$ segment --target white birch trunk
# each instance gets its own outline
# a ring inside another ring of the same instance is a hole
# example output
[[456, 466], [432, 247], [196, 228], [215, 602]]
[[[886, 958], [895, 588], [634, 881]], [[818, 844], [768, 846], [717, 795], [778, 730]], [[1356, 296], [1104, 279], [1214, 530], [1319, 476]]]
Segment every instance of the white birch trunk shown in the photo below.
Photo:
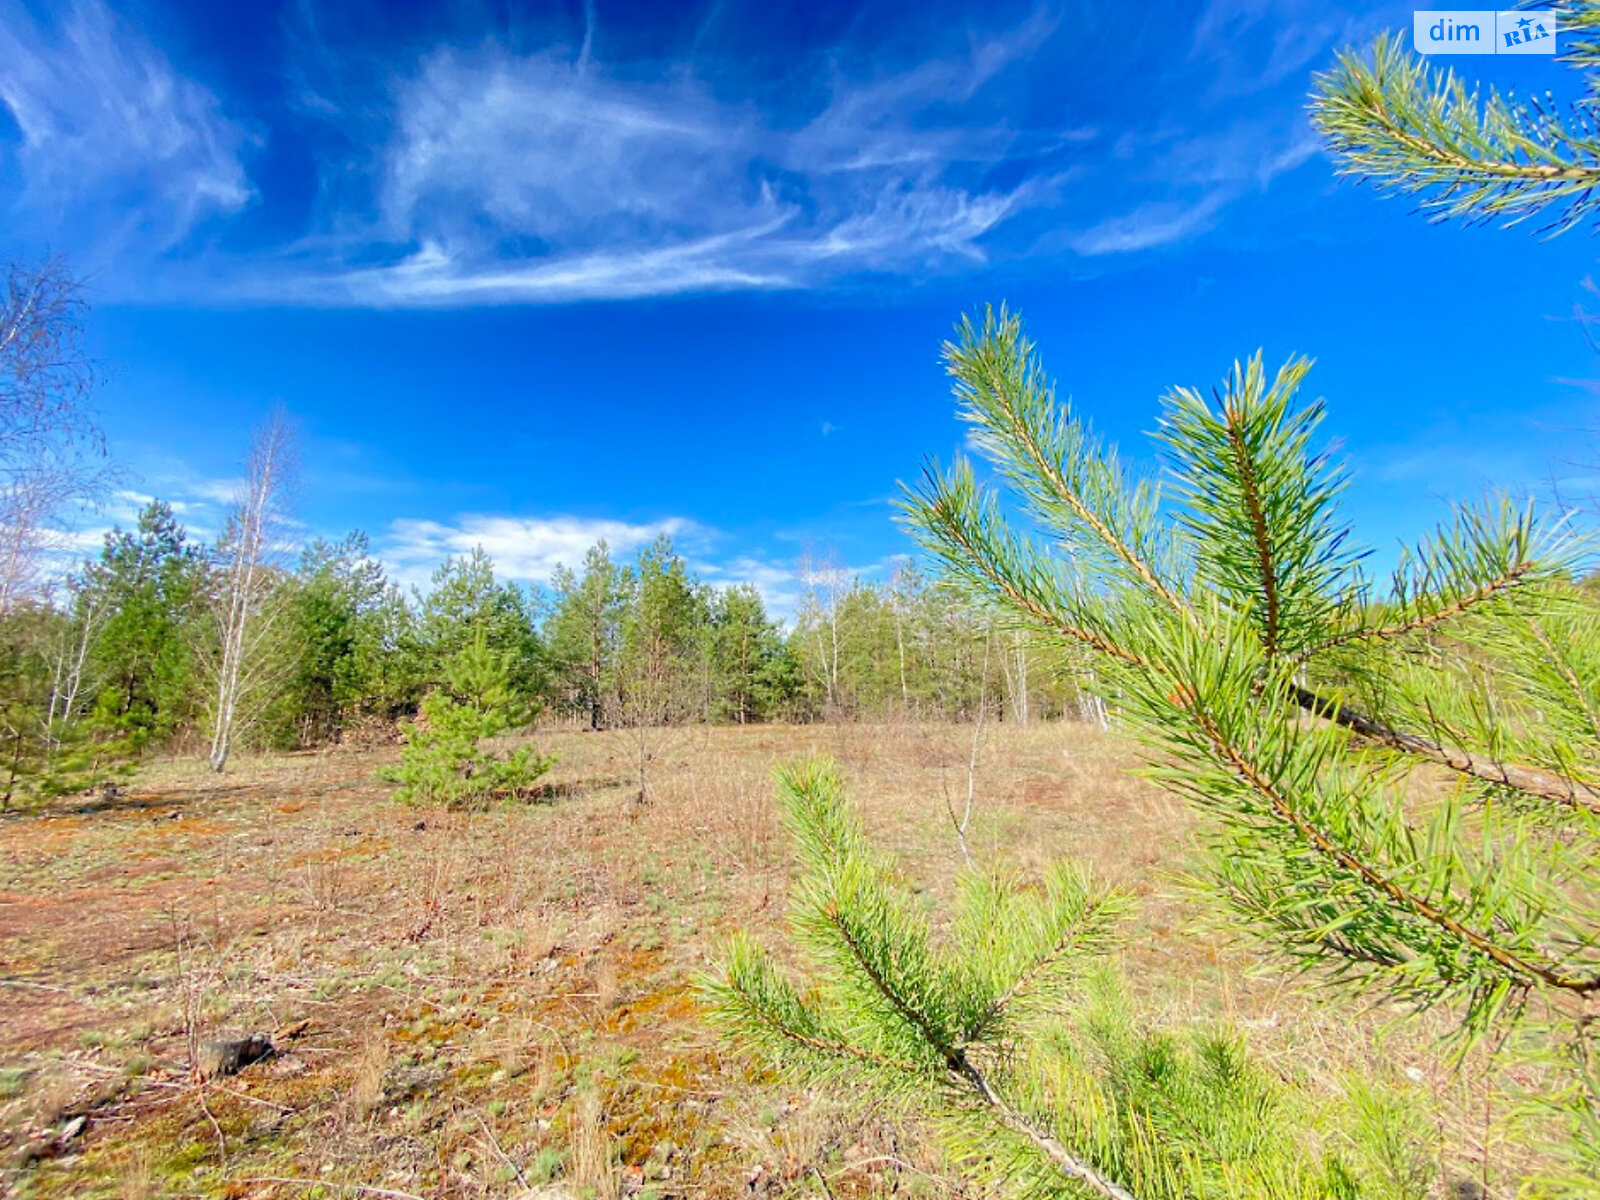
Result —
[[269, 562], [293, 459], [292, 436], [284, 416], [275, 414], [258, 434], [252, 447], [247, 478], [232, 521], [232, 543], [220, 604], [221, 642], [214, 700], [212, 737], [208, 757], [213, 770], [220, 773], [227, 763], [235, 734], [240, 700], [247, 690], [250, 652], [259, 645], [272, 621], [264, 603], [272, 583]]

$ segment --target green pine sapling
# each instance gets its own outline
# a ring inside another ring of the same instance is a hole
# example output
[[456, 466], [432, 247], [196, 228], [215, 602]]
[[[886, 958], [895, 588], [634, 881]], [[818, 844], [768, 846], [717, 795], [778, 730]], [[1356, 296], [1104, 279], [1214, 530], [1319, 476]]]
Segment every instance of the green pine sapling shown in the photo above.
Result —
[[776, 772], [786, 825], [798, 844], [801, 871], [791, 896], [790, 925], [805, 960], [805, 983], [798, 987], [754, 939], [738, 935], [726, 946], [720, 971], [704, 983], [713, 1018], [737, 1039], [810, 1083], [838, 1086], [867, 1107], [926, 1118], [938, 1130], [958, 1169], [1015, 1194], [1159, 1200], [1206, 1196], [1287, 1200], [1422, 1197], [1433, 1173], [1421, 1148], [1427, 1137], [1409, 1110], [1366, 1088], [1345, 1108], [1330, 1113], [1253, 1061], [1237, 1037], [1223, 1030], [1168, 1036], [1135, 1027], [1127, 998], [1106, 966], [1127, 897], [1095, 885], [1072, 864], [1058, 864], [1037, 881], [967, 867], [959, 878], [955, 912], [943, 937], [895, 867], [871, 847], [830, 763], [808, 760]]
[[511, 684], [514, 666], [511, 655], [491, 649], [481, 631], [445, 665], [446, 685], [430, 692], [421, 703], [418, 717], [408, 724], [407, 742], [398, 765], [385, 771], [382, 778], [397, 785], [396, 798], [406, 802], [457, 806], [523, 794], [554, 765], [554, 758], [537, 754], [527, 745], [502, 754], [484, 746], [486, 740], [525, 726], [534, 716], [531, 707]]

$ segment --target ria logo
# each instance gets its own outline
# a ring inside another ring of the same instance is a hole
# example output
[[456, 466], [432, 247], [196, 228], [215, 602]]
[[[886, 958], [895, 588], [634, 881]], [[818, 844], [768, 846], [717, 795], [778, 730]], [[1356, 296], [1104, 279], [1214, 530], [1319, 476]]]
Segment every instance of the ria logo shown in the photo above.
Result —
[[1545, 10], [1497, 11], [1493, 10], [1419, 10], [1414, 12], [1414, 44], [1417, 52], [1427, 54], [1552, 54], [1556, 53], [1557, 25], [1553, 12]]

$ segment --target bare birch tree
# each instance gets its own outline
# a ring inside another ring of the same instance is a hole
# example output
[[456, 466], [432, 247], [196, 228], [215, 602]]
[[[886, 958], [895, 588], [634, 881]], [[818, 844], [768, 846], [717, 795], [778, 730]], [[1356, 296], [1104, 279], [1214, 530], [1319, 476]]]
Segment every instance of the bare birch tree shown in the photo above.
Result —
[[75, 605], [75, 618], [59, 633], [53, 656], [48, 708], [45, 725], [45, 739], [48, 752], [55, 753], [61, 749], [63, 728], [71, 722], [79, 709], [79, 697], [84, 685], [86, 665], [91, 644], [103, 623], [105, 614], [96, 596], [89, 594]]
[[267, 647], [280, 606], [274, 600], [283, 576], [278, 563], [284, 542], [286, 507], [298, 467], [294, 431], [286, 414], [276, 410], [254, 436], [247, 466], [247, 474], [219, 547], [220, 586], [216, 595], [219, 643], [216, 653], [216, 676], [212, 704], [212, 734], [209, 759], [213, 771], [223, 771], [236, 735], [242, 703], [263, 690], [273, 677], [272, 663], [261, 651]]
[[888, 596], [894, 621], [900, 702], [902, 720], [911, 720], [913, 713], [907, 671], [905, 627], [910, 600], [917, 586], [914, 570], [909, 559], [902, 562], [896, 569], [890, 584]]
[[849, 574], [832, 550], [819, 560], [809, 549], [801, 557], [797, 573], [804, 587], [803, 608], [814, 623], [814, 643], [820, 679], [825, 693], [827, 710], [831, 715], [839, 706], [840, 627], [839, 622], [841, 603], [849, 587]]
[[79, 285], [59, 259], [35, 265], [10, 264], [0, 289], [0, 612], [8, 612], [31, 591], [47, 553], [64, 536], [56, 526], [65, 509], [97, 499], [112, 481], [101, 433], [84, 408], [95, 374], [79, 343], [85, 306]]

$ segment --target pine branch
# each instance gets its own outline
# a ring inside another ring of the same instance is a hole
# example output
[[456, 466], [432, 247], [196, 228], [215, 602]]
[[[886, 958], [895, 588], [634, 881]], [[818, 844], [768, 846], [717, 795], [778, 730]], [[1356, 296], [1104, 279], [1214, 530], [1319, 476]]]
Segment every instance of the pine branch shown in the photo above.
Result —
[[1187, 606], [1159, 575], [1137, 542], [1150, 542], [1155, 532], [1155, 493], [1125, 486], [1113, 453], [1099, 449], [1090, 431], [1055, 401], [1055, 387], [1046, 380], [1032, 345], [1023, 334], [1020, 319], [1003, 308], [986, 310], [981, 330], [964, 318], [958, 329], [958, 342], [946, 342], [944, 353], [948, 373], [955, 378], [960, 417], [975, 427], [978, 444], [1030, 499], [1037, 514], [1060, 530], [1078, 524], [1110, 559], [1174, 613], [1187, 614]]
[[1553, 988], [1583, 996], [1600, 993], [1600, 975], [1579, 976], [1506, 949], [1487, 933], [1470, 929], [1437, 905], [1412, 892], [1354, 854], [1306, 819], [1286, 795], [1247, 758], [1208, 714], [1199, 709], [1191, 714], [1196, 726], [1205, 733], [1214, 754], [1312, 848], [1352, 873], [1405, 910], [1456, 938], [1525, 984], [1537, 981]]
[[[1339, 1155], [1306, 1138], [1316, 1126], [1286, 1124], [1273, 1078], [1250, 1062], [1238, 1037], [1222, 1034], [1179, 1042], [1131, 1027], [1128, 1000], [1102, 970], [1067, 978], [1058, 968], [1092, 952], [1120, 897], [1094, 893], [1080, 874], [1062, 865], [1037, 890], [1000, 877], [962, 873], [962, 904], [952, 939], [933, 947], [928, 917], [909, 904], [888, 860], [878, 858], [843, 801], [833, 768], [816, 763], [779, 770], [780, 799], [803, 852], [790, 920], [805, 950], [813, 989], [804, 1002], [767, 953], [741, 935], [725, 951], [722, 978], [705, 981], [713, 1018], [815, 1082], [841, 1083], [863, 1103], [917, 1103], [939, 1126], [961, 1166], [1022, 1196], [1092, 1195], [1100, 1200], [1184, 1200], [1225, 1193], [1241, 1200], [1301, 1200], [1368, 1195]], [[1003, 1023], [984, 1018], [1036, 987], [1063, 1001], [1070, 981], [1074, 1003], [1050, 1023]], [[969, 1011], [965, 1025], [950, 1018]]]
[[877, 1070], [884, 1070], [912, 1075], [918, 1073], [917, 1065], [882, 1056], [843, 1040], [821, 1038], [787, 1021], [760, 1003], [758, 999], [742, 989], [736, 982], [712, 982], [705, 986], [727, 1007], [734, 1002], [741, 1008], [746, 1032], [753, 1025], [775, 1037], [808, 1052], [849, 1061]]
[[[1072, 885], [1078, 894], [1065, 906], [1057, 895], [1063, 888], [1058, 874], [1047, 883], [1045, 903], [1056, 903], [1060, 930], [1045, 947], [1033, 947], [1029, 959], [969, 1022], [963, 1036], [966, 1043], [978, 1042], [992, 1036], [997, 1019], [1052, 971], [1082, 954], [1103, 948], [1109, 927], [1125, 908], [1125, 897], [1114, 891], [1095, 896], [1078, 879], [1072, 878]], [[1024, 924], [1018, 913], [1002, 911], [986, 914], [1008, 922], [1014, 927]], [[993, 931], [974, 928], [967, 932], [970, 938], [986, 936], [992, 939]], [[976, 956], [976, 946], [967, 952]]]
[[1394, 729], [1361, 713], [1342, 702], [1324, 696], [1307, 687], [1291, 683], [1287, 693], [1302, 711], [1322, 718], [1384, 746], [1434, 762], [1460, 774], [1572, 807], [1582, 807], [1600, 816], [1600, 789], [1569, 777], [1536, 768], [1477, 758], [1463, 747], [1446, 745], [1421, 736]]
[[1311, 364], [1307, 358], [1291, 359], [1268, 384], [1259, 352], [1246, 363], [1235, 363], [1221, 391], [1214, 391], [1215, 409], [1193, 388], [1176, 388], [1162, 398], [1164, 412], [1157, 432], [1181, 505], [1177, 519], [1191, 541], [1197, 583], [1234, 611], [1250, 614], [1267, 658], [1292, 653], [1324, 634], [1337, 605], [1338, 584], [1352, 573], [1359, 558], [1344, 547], [1349, 531], [1337, 524], [1335, 502], [1345, 484], [1343, 470], [1308, 448], [1322, 417], [1321, 404], [1313, 403], [1296, 412], [1292, 403]]
[[983, 1102], [992, 1109], [1006, 1128], [1028, 1140], [1038, 1149], [1066, 1176], [1107, 1200], [1139, 1200], [1134, 1194], [1098, 1171], [1074, 1154], [1057, 1138], [1039, 1129], [1021, 1113], [1005, 1101], [993, 1088], [983, 1074], [968, 1061], [963, 1053], [960, 1059], [958, 1074], [970, 1085]]
[[1141, 657], [1105, 632], [1080, 619], [1084, 612], [1063, 611], [1046, 597], [1067, 595], [1069, 590], [1062, 580], [1047, 580], [1048, 567], [1019, 539], [1011, 536], [990, 497], [980, 497], [969, 467], [961, 463], [949, 474], [930, 466], [919, 489], [910, 492], [902, 507], [908, 524], [925, 547], [938, 556], [956, 576], [969, 582], [1029, 620], [1035, 627], [1052, 632], [1125, 664], [1142, 665]]
[[1490, 90], [1482, 102], [1450, 71], [1434, 71], [1406, 50], [1401, 39], [1384, 35], [1373, 44], [1369, 61], [1352, 52], [1343, 53], [1335, 70], [1318, 77], [1313, 103], [1313, 123], [1344, 162], [1343, 172], [1375, 180], [1389, 190], [1423, 194], [1422, 206], [1448, 217], [1483, 218], [1507, 214], [1514, 222], [1555, 204], [1564, 208], [1549, 224], [1547, 233], [1568, 229], [1594, 211], [1600, 180], [1600, 139], [1585, 110], [1575, 110], [1569, 123], [1547, 109], [1521, 107]]
[[[1536, 642], [1545, 653], [1546, 659], [1567, 689], [1572, 699], [1587, 722], [1587, 731], [1594, 739], [1596, 745], [1600, 745], [1600, 708], [1590, 691], [1579, 678], [1566, 656], [1538, 621], [1531, 621], [1530, 630]], [[1596, 792], [1597, 800], [1600, 800], [1600, 792]]]
[[866, 953], [854, 929], [842, 917], [842, 909], [836, 901], [829, 901], [822, 913], [854, 961], [856, 966], [886, 1004], [919, 1034], [926, 1045], [942, 1058], [948, 1069], [956, 1073], [961, 1051], [947, 1040], [929, 1017], [912, 1006], [899, 990], [891, 986], [876, 962]]
[[1263, 647], [1269, 659], [1278, 652], [1279, 606], [1277, 568], [1277, 558], [1268, 530], [1253, 459], [1242, 427], [1242, 413], [1236, 406], [1224, 405], [1224, 412], [1236, 473], [1243, 487], [1252, 541], [1254, 545], [1265, 606]]
[[1533, 559], [1524, 559], [1493, 578], [1439, 603], [1437, 607], [1419, 610], [1403, 619], [1375, 627], [1357, 627], [1339, 632], [1304, 649], [1289, 660], [1295, 666], [1303, 665], [1333, 650], [1357, 641], [1394, 641], [1407, 636], [1427, 632], [1507, 594], [1535, 573], [1537, 564]]
[[[904, 979], [892, 979], [883, 967], [887, 960], [908, 971], [921, 959], [922, 928], [900, 930], [902, 939], [883, 943], [893, 927], [884, 920], [889, 908], [880, 873], [854, 819], [842, 807], [836, 773], [822, 763], [809, 763], [783, 770], [779, 777], [788, 823], [800, 840], [810, 877], [802, 883], [796, 926], [818, 950], [841, 949], [844, 975], [866, 981], [880, 1002], [937, 1058], [947, 1079], [988, 1108], [1004, 1128], [1027, 1141], [1064, 1176], [1106, 1200], [1138, 1200], [1134, 1194], [1083, 1159], [1009, 1103], [938, 1018], [913, 1001]], [[730, 947], [725, 982], [712, 981], [709, 987], [720, 1018], [747, 1033], [772, 1035], [806, 1050], [855, 1062], [873, 1070], [897, 1070], [909, 1079], [923, 1076], [923, 1068], [821, 1035], [820, 1022], [788, 986], [777, 981], [766, 957], [741, 938]], [[829, 935], [830, 947], [818, 946], [811, 917], [819, 918]], [[945, 985], [939, 993], [949, 1001], [958, 990]], [[875, 944], [869, 947], [863, 939], [863, 931], [872, 930]], [[788, 1008], [800, 1019], [786, 1019], [777, 1009]], [[1084, 927], [1078, 922], [1067, 922], [1075, 933]], [[1098, 907], [1089, 897], [1090, 912]]]
[[[966, 321], [952, 360], [962, 412], [1020, 508], [1054, 544], [1055, 556], [1008, 530], [998, 492], [980, 490], [967, 464], [928, 479], [904, 504], [907, 523], [960, 587], [1025, 626], [1099, 655], [1110, 667], [1136, 732], [1163, 752], [1152, 774], [1213, 813], [1211, 877], [1236, 908], [1304, 964], [1414, 1004], [1459, 1003], [1463, 1042], [1523, 1023], [1535, 997], [1564, 1023], [1595, 1004], [1600, 988], [1591, 882], [1593, 818], [1600, 815], [1600, 620], [1569, 580], [1575, 543], [1516, 506], [1463, 511], [1400, 564], [1391, 597], [1373, 604], [1335, 507], [1345, 476], [1310, 444], [1322, 407], [1292, 403], [1307, 363], [1291, 361], [1268, 387], [1259, 356], [1235, 367], [1214, 407], [1189, 388], [1168, 393], [1158, 434], [1177, 485], [1172, 515], [1163, 519], [1154, 488], [1133, 484], [1055, 398], [1017, 321], [1002, 311], [978, 332]], [[1027, 1023], [995, 1020], [1033, 968], [1049, 976], [1049, 939], [1030, 926], [972, 970], [969, 983], [946, 979], [917, 942], [911, 970], [890, 953], [884, 982], [940, 1018], [935, 1052], [946, 1073], [960, 1073], [961, 1028], [1019, 1035]], [[1180, 1194], [1155, 1137], [1189, 1138], [1179, 1112], [1163, 1127], [1142, 1110], [1115, 1154], [1095, 1161], [1140, 1185]], [[1407, 100], [1446, 133], [1463, 130], [1469, 103], [1459, 87], [1434, 110], [1414, 77]], [[1411, 796], [1405, 786], [1424, 763], [1441, 765], [1471, 783], [1435, 800]], [[1494, 97], [1476, 130], [1480, 148], [1516, 144], [1515, 113]], [[938, 997], [951, 986], [968, 991], [953, 1011]], [[1380, 67], [1387, 70], [1404, 55], [1380, 43]], [[1022, 946], [1041, 957], [1017, 971]], [[875, 933], [864, 952], [889, 953]], [[1550, 800], [1567, 808], [1553, 828]], [[1464, 208], [1485, 198], [1460, 190]], [[865, 979], [854, 958], [839, 967]], [[993, 926], [1011, 925], [995, 903]], [[888, 1004], [869, 980], [873, 1005]]]

